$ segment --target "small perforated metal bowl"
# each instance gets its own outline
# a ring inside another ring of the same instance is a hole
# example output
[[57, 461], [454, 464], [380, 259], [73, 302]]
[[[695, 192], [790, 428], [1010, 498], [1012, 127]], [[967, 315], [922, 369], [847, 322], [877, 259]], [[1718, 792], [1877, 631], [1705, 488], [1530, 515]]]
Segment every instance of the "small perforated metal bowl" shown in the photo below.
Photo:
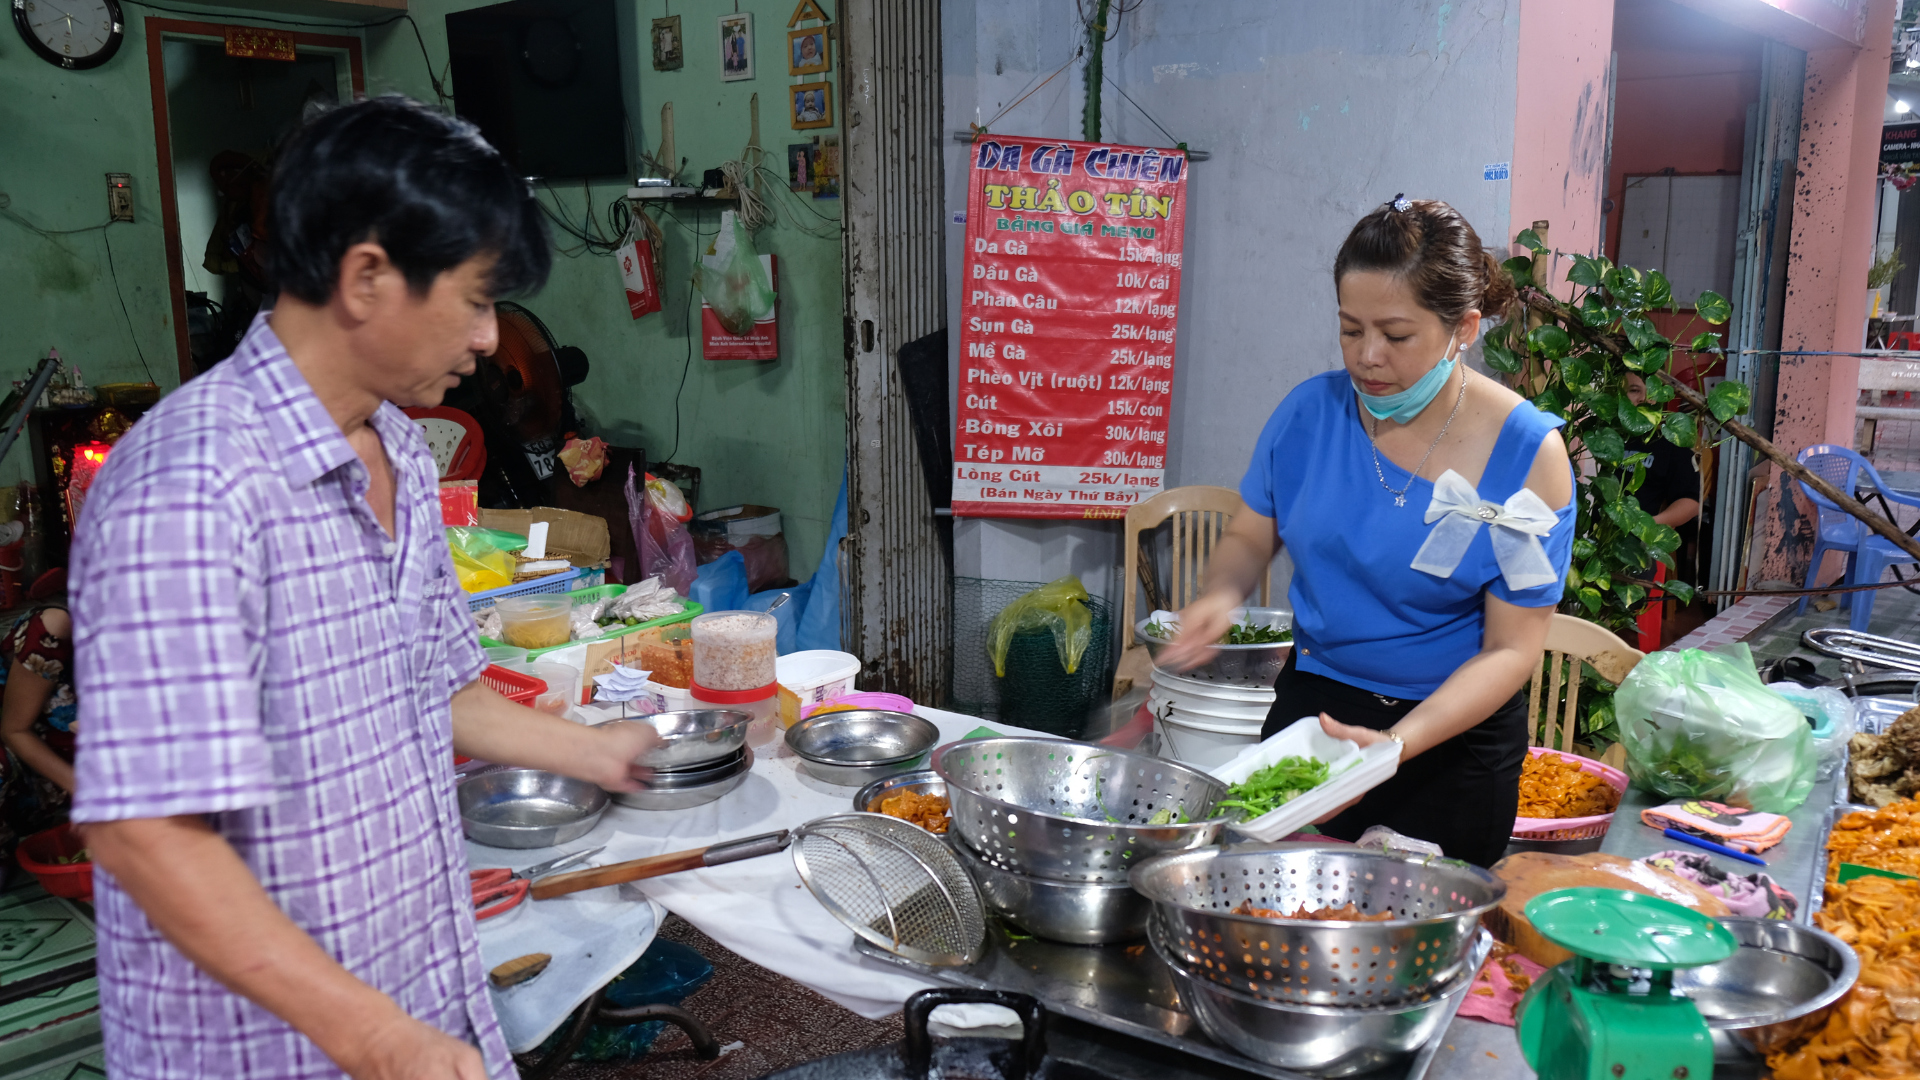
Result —
[[[1031, 876], [1059, 881], [1126, 882], [1132, 866], [1155, 855], [1204, 847], [1217, 842], [1232, 815], [1215, 812], [1227, 785], [1202, 771], [1145, 754], [1061, 740], [1005, 737], [961, 741], [937, 749], [931, 766], [947, 784], [953, 826], [977, 854], [991, 865]], [[1172, 818], [1167, 824], [1150, 824], [1158, 815]]]
[[[1188, 974], [1264, 1000], [1328, 1006], [1370, 1006], [1422, 1000], [1463, 974], [1480, 917], [1503, 899], [1507, 885], [1486, 871], [1461, 862], [1335, 846], [1285, 843], [1188, 852], [1156, 858], [1134, 869], [1131, 884], [1156, 905], [1149, 933]], [[1287, 912], [1354, 905], [1364, 914], [1393, 913], [1394, 918], [1375, 922], [1282, 920], [1232, 913], [1248, 901], [1254, 907]]]

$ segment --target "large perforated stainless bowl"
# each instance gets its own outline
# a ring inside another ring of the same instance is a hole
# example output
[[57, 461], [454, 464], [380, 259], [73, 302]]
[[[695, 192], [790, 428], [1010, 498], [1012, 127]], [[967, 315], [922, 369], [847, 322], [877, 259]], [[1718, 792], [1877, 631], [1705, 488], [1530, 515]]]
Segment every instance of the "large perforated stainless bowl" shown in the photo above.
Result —
[[[1347, 846], [1286, 843], [1197, 851], [1159, 857], [1133, 869], [1132, 885], [1156, 905], [1149, 933], [1188, 974], [1265, 1000], [1329, 1006], [1366, 1006], [1415, 1001], [1431, 996], [1464, 972], [1480, 916], [1504, 898], [1506, 885], [1484, 870], [1457, 861], [1383, 853]], [[1249, 901], [1253, 907], [1287, 912], [1353, 905], [1366, 915], [1392, 912], [1393, 919], [1372, 922], [1281, 920], [1232, 913]]]
[[1196, 769], [1140, 753], [1060, 740], [1005, 737], [961, 741], [936, 749], [930, 764], [947, 785], [954, 829], [987, 863], [1023, 874], [1060, 881], [1126, 882], [1131, 867], [1155, 855], [1205, 847], [1218, 841], [1231, 815], [1216, 811], [1227, 785]]

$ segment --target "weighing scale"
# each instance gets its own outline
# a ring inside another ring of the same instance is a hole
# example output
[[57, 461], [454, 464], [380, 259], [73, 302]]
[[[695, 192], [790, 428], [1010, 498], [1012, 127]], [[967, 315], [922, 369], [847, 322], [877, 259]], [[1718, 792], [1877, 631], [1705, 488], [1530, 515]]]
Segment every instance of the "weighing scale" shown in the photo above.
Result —
[[1576, 955], [1537, 979], [1518, 1008], [1517, 1032], [1525, 1059], [1542, 1080], [1707, 1080], [1712, 1076], [1714, 1055], [1709, 1027], [1692, 1002], [1673, 990], [1673, 970], [1713, 964], [1731, 957], [1740, 946], [1730, 931], [1711, 918], [1666, 900], [1621, 890], [1576, 887], [1543, 894], [1525, 904], [1525, 917], [1544, 938]]

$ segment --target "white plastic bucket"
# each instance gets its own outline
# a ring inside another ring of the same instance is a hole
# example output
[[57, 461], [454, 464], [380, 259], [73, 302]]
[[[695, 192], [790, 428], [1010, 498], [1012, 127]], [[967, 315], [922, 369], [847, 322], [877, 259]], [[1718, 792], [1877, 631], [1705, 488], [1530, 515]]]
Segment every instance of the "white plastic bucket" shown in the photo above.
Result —
[[1197, 697], [1225, 702], [1258, 703], [1270, 706], [1275, 697], [1272, 687], [1201, 679], [1154, 668], [1150, 679], [1156, 687]]
[[779, 688], [781, 726], [789, 727], [796, 723], [805, 708], [852, 693], [862, 665], [860, 659], [852, 654], [833, 650], [808, 650], [777, 657], [776, 674]]
[[1187, 712], [1150, 697], [1160, 756], [1206, 771], [1210, 771], [1232, 760], [1248, 747], [1259, 743], [1264, 714], [1260, 721], [1240, 721]]

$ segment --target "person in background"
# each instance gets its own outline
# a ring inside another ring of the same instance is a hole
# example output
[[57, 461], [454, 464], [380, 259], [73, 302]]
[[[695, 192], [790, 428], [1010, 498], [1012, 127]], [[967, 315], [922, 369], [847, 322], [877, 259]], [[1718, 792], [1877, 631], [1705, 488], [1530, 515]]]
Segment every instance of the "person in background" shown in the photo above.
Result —
[[22, 838], [65, 823], [75, 782], [73, 765], [77, 708], [73, 679], [72, 622], [64, 604], [37, 606], [16, 620], [0, 640], [0, 677], [4, 677], [4, 690], [0, 692], [0, 740], [5, 750], [0, 779], [0, 866], [8, 860]]
[[[1655, 435], [1629, 442], [1629, 452], [1646, 452], [1651, 454], [1642, 486], [1635, 494], [1643, 509], [1653, 513], [1656, 522], [1678, 529], [1697, 518], [1700, 512], [1700, 475], [1696, 468], [1694, 452]], [[1646, 382], [1639, 374], [1628, 373], [1626, 377], [1626, 395], [1636, 405], [1646, 405]]]
[[480, 681], [486, 662], [443, 535], [435, 461], [403, 406], [433, 407], [499, 343], [494, 299], [538, 289], [551, 269], [551, 244], [531, 189], [470, 123], [401, 97], [381, 97], [338, 108], [311, 121], [282, 148], [271, 186], [268, 265], [278, 296], [225, 362], [170, 394], [119, 441], [91, 490], [75, 533], [70, 574], [80, 726], [73, 814], [94, 860], [100, 1006], [107, 1070], [117, 1080], [287, 1080], [348, 1075], [358, 1080], [505, 1080], [515, 1075], [482, 962], [452, 765], [455, 753], [572, 776], [615, 792], [637, 789], [633, 763], [655, 740], [650, 728], [629, 722], [587, 727], [510, 702]]

